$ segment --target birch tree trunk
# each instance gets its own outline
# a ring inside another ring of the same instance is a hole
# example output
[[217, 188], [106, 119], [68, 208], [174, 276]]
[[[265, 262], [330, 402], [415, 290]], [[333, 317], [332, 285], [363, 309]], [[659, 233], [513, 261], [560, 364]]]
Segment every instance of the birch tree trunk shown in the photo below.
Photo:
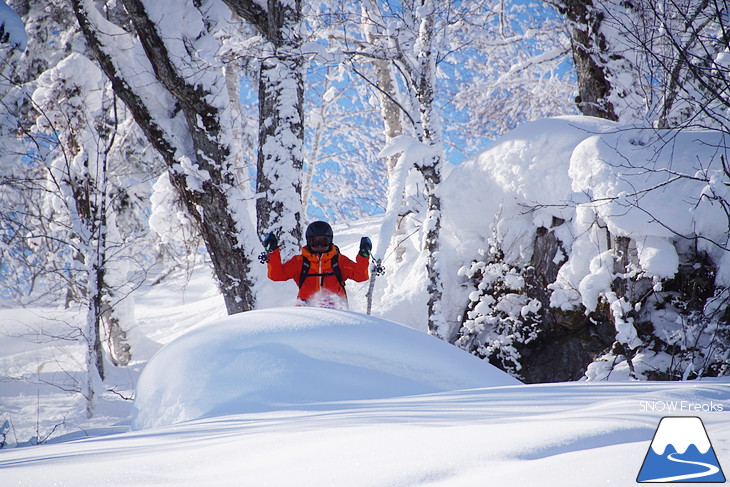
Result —
[[422, 15], [417, 43], [418, 79], [416, 95], [418, 102], [424, 141], [435, 147], [434, 156], [428, 161], [423, 161], [419, 168], [425, 180], [427, 196], [427, 212], [424, 224], [424, 249], [427, 253], [428, 295], [428, 329], [430, 334], [442, 338], [447, 336], [448, 328], [442, 309], [443, 283], [440, 259], [441, 202], [440, 188], [443, 154], [436, 110], [434, 105], [435, 83], [435, 54], [433, 50], [434, 20], [434, 7], [433, 0], [423, 0], [422, 7], [417, 11]]
[[[403, 134], [400, 108], [394, 100], [398, 99], [397, 86], [392, 70], [392, 62], [385, 59], [373, 59], [372, 64], [375, 71], [378, 98], [380, 103], [380, 111], [383, 124], [386, 145], [396, 137]], [[382, 31], [383, 19], [379, 15], [379, 11], [370, 1], [362, 7], [363, 17], [363, 23], [362, 28], [368, 43], [379, 48], [388, 44], [387, 33]], [[371, 271], [367, 294], [367, 314], [371, 313], [377, 273]], [[405, 235], [405, 231], [402, 217], [397, 222], [396, 229], [391, 242], [380, 242], [379, 245], [386, 246], [397, 243]], [[388, 184], [391, 184], [399, 157], [397, 153], [386, 157], [386, 165], [388, 173]], [[405, 249], [401, 246], [397, 246], [394, 252], [396, 264], [402, 262]]]
[[302, 235], [301, 223], [302, 215], [302, 183], [304, 126], [303, 121], [303, 63], [301, 55], [301, 0], [269, 0], [265, 8], [258, 2], [250, 0], [224, 0], [231, 10], [252, 24], [269, 43], [271, 51], [269, 56], [262, 60], [259, 75], [259, 150], [257, 164], [257, 230], [260, 235], [275, 233], [284, 249], [291, 251], [299, 249]]

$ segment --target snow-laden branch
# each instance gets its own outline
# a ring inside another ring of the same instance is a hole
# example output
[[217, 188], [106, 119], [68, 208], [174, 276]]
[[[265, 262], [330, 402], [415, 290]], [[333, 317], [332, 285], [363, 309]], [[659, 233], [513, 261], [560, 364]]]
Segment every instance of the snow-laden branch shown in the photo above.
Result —
[[391, 244], [392, 239], [397, 227], [397, 221], [401, 207], [401, 203], [405, 189], [407, 175], [410, 169], [425, 160], [431, 159], [434, 155], [434, 147], [423, 143], [411, 136], [401, 135], [392, 139], [381, 151], [377, 156], [385, 158], [400, 154], [396, 164], [390, 176], [386, 210], [380, 230], [378, 241], [378, 247], [373, 255], [376, 261], [384, 261], [387, 257], [386, 253]]

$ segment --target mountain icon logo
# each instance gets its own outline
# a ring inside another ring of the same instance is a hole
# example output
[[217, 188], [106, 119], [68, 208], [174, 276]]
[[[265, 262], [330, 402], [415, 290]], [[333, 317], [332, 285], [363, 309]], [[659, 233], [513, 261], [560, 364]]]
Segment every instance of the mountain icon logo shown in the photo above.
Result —
[[640, 483], [699, 482], [706, 483], [722, 483], [726, 480], [708, 436], [702, 420], [698, 417], [664, 417], [660, 421], [636, 480]]

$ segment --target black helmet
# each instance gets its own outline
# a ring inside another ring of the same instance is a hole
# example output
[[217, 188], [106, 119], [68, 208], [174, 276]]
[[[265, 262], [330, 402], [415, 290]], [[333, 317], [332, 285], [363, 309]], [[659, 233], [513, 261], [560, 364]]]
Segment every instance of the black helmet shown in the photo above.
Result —
[[323, 221], [315, 221], [307, 227], [305, 235], [308, 240], [310, 237], [321, 236], [327, 236], [333, 239], [333, 231], [331, 227], [327, 222]]
[[323, 253], [329, 251], [331, 247], [333, 238], [333, 231], [331, 227], [327, 222], [321, 221], [315, 221], [308, 226], [305, 233], [306, 240], [310, 251], [318, 253]]

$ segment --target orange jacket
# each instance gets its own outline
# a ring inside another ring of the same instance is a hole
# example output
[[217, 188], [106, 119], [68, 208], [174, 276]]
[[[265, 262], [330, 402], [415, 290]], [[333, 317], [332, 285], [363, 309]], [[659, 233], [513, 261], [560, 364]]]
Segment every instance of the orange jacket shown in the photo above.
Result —
[[268, 277], [275, 281], [284, 281], [292, 279], [299, 285], [305, 256], [310, 265], [308, 276], [301, 285], [297, 296], [300, 300], [307, 301], [322, 292], [333, 294], [342, 298], [346, 298], [346, 293], [334, 273], [332, 265], [332, 258], [335, 254], [339, 254], [337, 259], [341, 273], [343, 284], [348, 278], [360, 283], [369, 279], [369, 258], [358, 254], [355, 263], [340, 252], [336, 246], [332, 244], [332, 249], [328, 252], [321, 254], [316, 254], [309, 251], [307, 247], [302, 247], [302, 253], [282, 264], [280, 249], [276, 249], [270, 253], [268, 265]]

